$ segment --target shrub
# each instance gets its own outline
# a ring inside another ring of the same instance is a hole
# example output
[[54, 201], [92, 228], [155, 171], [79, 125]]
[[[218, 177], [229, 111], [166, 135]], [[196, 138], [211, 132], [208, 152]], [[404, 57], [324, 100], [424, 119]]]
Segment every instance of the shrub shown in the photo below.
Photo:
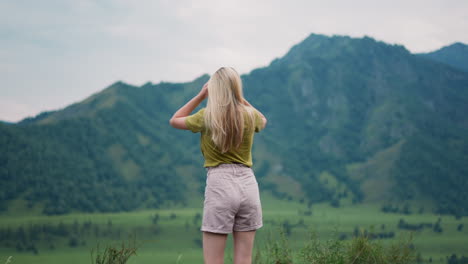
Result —
[[99, 248], [99, 243], [96, 248], [97, 253], [95, 258], [93, 254], [95, 249], [93, 248], [91, 251], [91, 258], [93, 264], [125, 264], [131, 256], [136, 254], [137, 247], [135, 247], [135, 240], [127, 245], [122, 241], [121, 247], [110, 245], [106, 246], [102, 253]]
[[330, 239], [323, 241], [319, 240], [315, 232], [311, 232], [310, 238], [302, 248], [295, 254], [291, 250], [287, 239], [284, 230], [280, 228], [280, 239], [276, 240], [272, 240], [270, 235], [266, 245], [266, 249], [262, 251], [257, 251], [253, 263], [258, 264], [361, 264], [406, 264], [413, 263], [416, 259], [413, 245], [411, 242], [413, 238], [413, 232], [409, 233], [409, 238], [400, 238], [396, 243], [385, 247], [377, 240], [373, 240], [365, 233], [361, 232], [350, 240]]
[[279, 228], [280, 236], [279, 240], [272, 239], [271, 233], [268, 234], [268, 242], [265, 249], [266, 253], [264, 256], [261, 251], [256, 251], [256, 254], [254, 258], [253, 263], [258, 264], [272, 264], [270, 263], [279, 264], [292, 264], [292, 256], [291, 251], [289, 247], [284, 228]]

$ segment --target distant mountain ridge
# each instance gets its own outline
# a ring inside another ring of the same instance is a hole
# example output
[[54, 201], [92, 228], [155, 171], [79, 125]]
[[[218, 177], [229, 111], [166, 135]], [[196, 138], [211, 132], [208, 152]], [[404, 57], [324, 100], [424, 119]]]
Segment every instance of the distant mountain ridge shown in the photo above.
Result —
[[427, 53], [422, 53], [418, 55], [420, 55], [442, 63], [444, 63], [464, 71], [468, 73], [468, 45], [463, 43], [457, 42], [450, 45], [443, 47], [440, 49], [433, 52]]
[[[467, 178], [468, 118], [464, 115], [468, 110], [468, 74], [409, 52], [404, 46], [387, 44], [369, 37], [357, 38], [311, 34], [282, 57], [274, 60], [269, 65], [242, 75], [246, 98], [269, 117], [268, 127], [256, 136], [254, 150], [254, 167], [261, 189], [284, 199], [293, 199], [310, 203], [328, 201], [333, 205], [362, 202], [389, 204], [411, 203], [415, 206], [428, 205], [436, 212], [468, 216]], [[0, 146], [8, 151], [0, 153], [2, 189], [0, 204], [5, 210], [13, 199], [25, 199], [30, 207], [40, 207], [46, 214], [60, 214], [72, 211], [113, 211], [162, 206], [173, 203], [185, 204], [195, 197], [202, 197], [205, 178], [197, 136], [189, 132], [176, 130], [167, 125], [169, 117], [199, 90], [210, 77], [206, 73], [190, 83], [147, 83], [139, 87], [118, 81], [84, 100], [57, 111], [46, 112], [13, 125], [0, 124]]]

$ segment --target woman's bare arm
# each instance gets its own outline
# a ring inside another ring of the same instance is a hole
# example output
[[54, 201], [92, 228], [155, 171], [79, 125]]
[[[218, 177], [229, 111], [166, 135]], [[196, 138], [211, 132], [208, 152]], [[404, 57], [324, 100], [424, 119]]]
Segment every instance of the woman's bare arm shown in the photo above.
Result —
[[186, 125], [185, 124], [185, 118], [190, 115], [193, 110], [208, 96], [208, 92], [207, 87], [208, 83], [205, 83], [200, 92], [183, 106], [178, 110], [176, 111], [172, 117], [169, 122], [171, 126], [178, 129], [182, 129], [186, 130], [188, 129]]

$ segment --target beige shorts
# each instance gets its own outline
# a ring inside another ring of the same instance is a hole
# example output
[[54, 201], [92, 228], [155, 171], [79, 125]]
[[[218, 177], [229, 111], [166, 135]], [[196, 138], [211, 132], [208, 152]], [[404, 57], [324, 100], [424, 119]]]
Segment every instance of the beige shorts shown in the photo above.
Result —
[[263, 226], [262, 217], [262, 211], [258, 185], [252, 169], [241, 164], [221, 164], [215, 167], [208, 167], [205, 191], [205, 196], [201, 231], [227, 234], [236, 231], [249, 231], [258, 229]]

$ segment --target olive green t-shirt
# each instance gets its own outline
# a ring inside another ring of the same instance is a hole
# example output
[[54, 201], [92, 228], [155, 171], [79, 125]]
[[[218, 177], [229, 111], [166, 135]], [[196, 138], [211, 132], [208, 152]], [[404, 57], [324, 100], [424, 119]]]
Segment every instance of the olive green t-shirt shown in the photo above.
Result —
[[249, 128], [250, 124], [246, 121], [249, 119], [244, 117], [245, 123], [243, 139], [238, 150], [231, 150], [222, 154], [212, 140], [209, 133], [204, 123], [204, 117], [205, 108], [201, 108], [197, 113], [186, 117], [185, 121], [186, 127], [194, 133], [201, 132], [200, 148], [205, 160], [204, 167], [211, 167], [216, 166], [222, 163], [240, 163], [250, 167], [253, 165], [251, 151], [254, 136], [254, 132], [260, 132], [263, 128], [263, 121], [258, 111], [254, 110], [252, 115], [255, 119], [255, 125], [254, 129]]

